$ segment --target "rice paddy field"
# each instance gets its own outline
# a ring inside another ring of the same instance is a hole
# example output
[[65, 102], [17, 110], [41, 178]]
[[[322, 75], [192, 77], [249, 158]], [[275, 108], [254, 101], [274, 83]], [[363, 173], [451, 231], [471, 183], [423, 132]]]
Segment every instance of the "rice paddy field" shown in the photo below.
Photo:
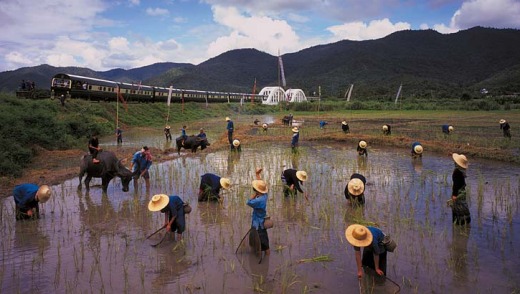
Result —
[[[408, 143], [396, 140], [395, 146], [383, 146], [376, 143], [386, 139], [366, 124], [359, 123], [364, 132], [356, 134], [356, 123], [351, 123], [352, 134], [343, 134], [337, 130], [342, 118], [327, 118], [332, 122], [322, 131], [308, 118], [302, 118], [299, 150], [295, 155], [289, 147], [291, 132], [289, 127], [278, 126], [267, 131], [248, 126], [242, 134], [242, 152], [233, 152], [225, 148], [212, 148], [193, 155], [183, 151], [180, 156], [171, 153], [171, 160], [153, 164], [151, 172], [151, 186], [148, 191], [141, 181], [138, 189], [123, 193], [119, 178], [110, 183], [107, 195], [102, 193], [99, 179], [94, 179], [90, 192], [77, 190], [78, 179], [71, 179], [52, 187], [53, 197], [41, 207], [42, 217], [37, 221], [15, 221], [13, 197], [0, 199], [1, 224], [0, 293], [520, 293], [520, 273], [516, 270], [520, 257], [520, 164], [468, 157], [470, 163], [466, 179], [472, 223], [464, 228], [452, 224], [451, 209], [445, 204], [451, 195], [451, 176], [454, 166], [450, 154], [473, 144], [484, 144], [497, 150], [515, 142], [503, 142], [499, 135], [469, 142], [463, 134], [471, 128], [457, 127], [460, 133], [444, 139], [437, 126], [410, 128], [408, 122], [394, 118], [393, 136], [416, 136], [426, 143], [422, 159], [411, 159]], [[358, 280], [353, 247], [345, 240], [345, 228], [354, 223], [377, 226], [397, 242], [397, 249], [388, 255], [387, 279], [377, 279], [368, 271], [362, 280]], [[274, 228], [268, 230], [272, 254], [261, 259], [246, 248], [238, 248], [251, 223], [251, 210], [245, 203], [252, 192], [251, 184], [257, 167], [263, 168], [262, 176], [269, 184], [268, 214], [274, 222]], [[144, 238], [162, 226], [164, 215], [148, 211], [147, 205], [152, 196], [160, 193], [179, 196], [194, 208], [186, 218], [187, 229], [181, 242], [168, 237], [157, 247], [151, 247], [162, 238], [162, 232], [148, 239]], [[233, 188], [222, 193], [222, 203], [196, 202], [201, 176], [208, 172], [231, 178]], [[280, 176], [285, 168], [305, 170], [309, 177], [302, 189], [308, 193], [309, 202], [301, 195], [284, 198]], [[351, 173], [361, 173], [367, 178], [365, 207], [353, 208], [347, 204], [343, 192]], [[172, 149], [159, 132], [125, 132], [125, 144], [140, 146], [145, 144], [164, 150]], [[368, 158], [359, 157], [355, 150], [358, 139], [370, 134]], [[222, 134], [225, 124], [207, 126], [210, 142], [225, 140]], [[448, 140], [450, 148], [443, 150], [430, 144], [431, 140]], [[318, 136], [329, 137], [347, 136], [345, 140], [309, 140]], [[481, 130], [496, 130], [497, 124], [481, 125]], [[273, 123], [275, 118], [263, 116], [262, 121]], [[199, 122], [191, 127], [196, 130], [206, 123]], [[380, 120], [371, 120], [371, 125], [380, 126]]]

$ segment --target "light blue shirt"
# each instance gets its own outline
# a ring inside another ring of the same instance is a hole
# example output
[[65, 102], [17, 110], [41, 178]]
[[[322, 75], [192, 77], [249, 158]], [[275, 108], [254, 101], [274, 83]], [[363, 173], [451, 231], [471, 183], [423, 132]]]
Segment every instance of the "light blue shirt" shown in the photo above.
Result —
[[265, 216], [267, 215], [266, 210], [268, 195], [266, 192], [265, 194], [264, 194], [253, 199], [250, 199], [247, 201], [247, 205], [253, 208], [252, 217], [252, 226], [256, 229], [263, 228], [264, 220]]

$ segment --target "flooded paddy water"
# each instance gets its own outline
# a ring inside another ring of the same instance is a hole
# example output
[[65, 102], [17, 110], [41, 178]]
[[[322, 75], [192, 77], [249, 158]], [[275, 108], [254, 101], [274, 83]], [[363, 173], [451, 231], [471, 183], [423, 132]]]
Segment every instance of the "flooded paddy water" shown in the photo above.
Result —
[[[445, 205], [451, 194], [451, 175], [454, 166], [451, 157], [426, 152], [421, 160], [411, 160], [408, 150], [370, 147], [368, 159], [358, 157], [352, 144], [323, 145], [304, 141], [297, 156], [291, 153], [288, 142], [243, 144], [242, 153], [206, 150], [194, 156], [183, 155], [167, 162], [153, 164], [151, 171], [151, 187], [148, 192], [142, 184], [137, 191], [122, 192], [120, 179], [110, 183], [107, 195], [102, 194], [99, 179], [94, 179], [90, 192], [77, 191], [78, 179], [72, 179], [53, 187], [53, 198], [41, 207], [42, 217], [39, 221], [15, 222], [13, 197], [0, 200], [1, 222], [0, 293], [347, 293], [516, 293], [520, 292], [520, 274], [516, 269], [520, 259], [520, 166], [471, 158], [467, 178], [472, 224], [464, 229], [452, 225], [451, 209]], [[373, 222], [398, 243], [396, 251], [388, 254], [387, 280], [380, 284], [367, 276], [360, 283], [357, 278], [354, 251], [345, 238], [345, 227], [356, 222]], [[271, 255], [261, 259], [246, 251], [235, 252], [251, 223], [251, 209], [246, 205], [256, 167], [262, 167], [270, 189], [267, 210], [275, 226], [269, 232]], [[191, 204], [193, 211], [186, 218], [186, 231], [182, 242], [168, 239], [155, 248], [150, 245], [160, 241], [161, 234], [144, 239], [163, 224], [164, 215], [147, 211], [147, 203], [157, 193], [177, 195]], [[223, 194], [223, 203], [197, 203], [200, 176], [207, 172], [231, 178], [234, 186]], [[280, 176], [285, 167], [306, 170], [310, 179], [302, 186], [309, 196], [309, 203], [300, 195], [295, 198], [283, 198]], [[350, 175], [356, 171], [367, 177], [365, 208], [354, 209], [346, 204], [343, 192]], [[278, 130], [290, 137], [290, 130]], [[164, 144], [158, 139], [154, 145]]]

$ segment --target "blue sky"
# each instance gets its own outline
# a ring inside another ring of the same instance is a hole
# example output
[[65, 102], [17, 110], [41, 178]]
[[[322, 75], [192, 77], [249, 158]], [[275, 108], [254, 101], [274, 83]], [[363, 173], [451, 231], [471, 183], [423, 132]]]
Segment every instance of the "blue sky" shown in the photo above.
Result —
[[265, 0], [257, 1], [235, 0], [59, 0], [0, 0], [0, 72], [24, 67], [45, 64], [56, 66], [78, 66], [100, 71], [116, 68], [130, 69], [160, 62], [170, 62], [198, 64], [229, 50], [241, 48], [253, 48], [274, 55], [296, 52], [309, 47], [344, 40], [365, 40], [381, 38], [396, 31], [431, 29], [447, 34], [477, 26], [520, 29], [520, 0], [284, 0]]

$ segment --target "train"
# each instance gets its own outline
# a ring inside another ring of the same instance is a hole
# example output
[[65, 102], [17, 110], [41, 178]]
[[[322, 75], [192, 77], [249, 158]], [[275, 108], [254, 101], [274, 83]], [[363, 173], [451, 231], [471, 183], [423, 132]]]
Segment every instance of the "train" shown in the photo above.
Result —
[[261, 95], [250, 93], [241, 93], [192, 90], [144, 85], [131, 83], [126, 83], [94, 78], [70, 74], [60, 73], [52, 77], [51, 86], [51, 98], [64, 96], [67, 98], [75, 98], [84, 99], [92, 101], [101, 101], [114, 102], [122, 99], [126, 102], [148, 103], [163, 102], [168, 102], [169, 93], [171, 92], [170, 102], [202, 102], [207, 103], [224, 102], [228, 103], [235, 102], [256, 102], [261, 103], [267, 98]]

